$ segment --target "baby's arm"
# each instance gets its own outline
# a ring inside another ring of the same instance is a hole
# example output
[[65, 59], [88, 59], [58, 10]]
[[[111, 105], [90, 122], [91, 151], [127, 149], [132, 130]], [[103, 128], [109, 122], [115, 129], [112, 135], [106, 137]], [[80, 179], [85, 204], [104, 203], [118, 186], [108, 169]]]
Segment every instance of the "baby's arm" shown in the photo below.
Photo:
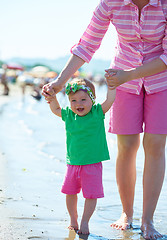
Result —
[[51, 111], [56, 115], [60, 117], [61, 117], [61, 108], [58, 101], [56, 96], [55, 95], [49, 103]]
[[110, 87], [108, 87], [106, 100], [101, 104], [102, 108], [104, 114], [109, 110], [113, 103], [115, 99], [116, 93], [116, 89], [112, 90], [108, 88]]

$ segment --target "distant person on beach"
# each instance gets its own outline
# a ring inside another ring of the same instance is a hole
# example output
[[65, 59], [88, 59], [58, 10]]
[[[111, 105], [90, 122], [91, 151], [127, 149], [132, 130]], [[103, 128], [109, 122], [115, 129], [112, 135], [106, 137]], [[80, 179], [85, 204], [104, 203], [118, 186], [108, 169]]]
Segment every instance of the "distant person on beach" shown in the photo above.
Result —
[[6, 72], [7, 70], [7, 65], [5, 64], [3, 64], [2, 67], [4, 71], [4, 72], [1, 77], [1, 82], [4, 87], [3, 93], [1, 94], [5, 95], [9, 95], [9, 89], [8, 85]]
[[[67, 163], [67, 170], [64, 182], [62, 188], [62, 192], [66, 194], [66, 202], [71, 222], [69, 228], [70, 229], [78, 230], [78, 234], [89, 234], [89, 221], [95, 209], [98, 198], [104, 197], [102, 179], [102, 161], [109, 159], [109, 155], [106, 138], [104, 123], [105, 113], [109, 110], [115, 99], [115, 90], [108, 89], [106, 100], [101, 104], [95, 104], [95, 87], [89, 80], [85, 79], [74, 78], [66, 87], [66, 93], [69, 97], [70, 107], [66, 107], [65, 109], [61, 108], [57, 99], [56, 96], [49, 98], [50, 107], [52, 112], [56, 115], [62, 118], [65, 123], [66, 131], [66, 135], [67, 155], [66, 159]], [[85, 201], [84, 209], [79, 230], [78, 227], [77, 198], [77, 194], [82, 190]]]
[[59, 75], [56, 80], [43, 87], [43, 95], [49, 97], [60, 91], [68, 80], [85, 62], [89, 62], [95, 52], [100, 46], [102, 40], [111, 22], [115, 27], [117, 32], [118, 38], [116, 49], [116, 54], [110, 69], [106, 71], [106, 77], [108, 85], [111, 89], [117, 88], [116, 93], [116, 99], [111, 109], [109, 132], [117, 134], [118, 154], [117, 158], [116, 173], [117, 182], [122, 205], [122, 214], [119, 220], [110, 225], [116, 229], [126, 230], [132, 226], [133, 216], [133, 208], [136, 178], [136, 157], [140, 142], [140, 135], [143, 131], [144, 126], [143, 144], [145, 156], [145, 161], [143, 175], [143, 209], [141, 225], [142, 236], [146, 239], [156, 239], [163, 236], [155, 229], [153, 222], [153, 218], [163, 183], [165, 171], [165, 151], [167, 128], [167, 24], [167, 0], [119, 0], [115, 1], [107, 0], [101, 0], [94, 12], [91, 21], [78, 44], [71, 49], [72, 55], [62, 71]]

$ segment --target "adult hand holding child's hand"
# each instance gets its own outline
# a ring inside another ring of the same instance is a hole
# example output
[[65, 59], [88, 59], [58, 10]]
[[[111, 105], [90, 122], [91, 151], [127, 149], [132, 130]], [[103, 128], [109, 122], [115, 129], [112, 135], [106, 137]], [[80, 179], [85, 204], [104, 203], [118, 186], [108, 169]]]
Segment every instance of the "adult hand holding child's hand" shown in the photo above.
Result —
[[46, 103], [50, 103], [50, 101], [52, 101], [56, 94], [62, 90], [64, 86], [64, 85], [60, 83], [58, 82], [60, 81], [57, 80], [53, 81], [49, 83], [44, 85], [42, 89], [42, 95], [46, 98], [44, 99], [48, 102]]
[[123, 70], [117, 69], [106, 69], [105, 72], [106, 72], [105, 77], [107, 81], [107, 83], [110, 89], [114, 89], [124, 83], [131, 80], [130, 77], [130, 71]]

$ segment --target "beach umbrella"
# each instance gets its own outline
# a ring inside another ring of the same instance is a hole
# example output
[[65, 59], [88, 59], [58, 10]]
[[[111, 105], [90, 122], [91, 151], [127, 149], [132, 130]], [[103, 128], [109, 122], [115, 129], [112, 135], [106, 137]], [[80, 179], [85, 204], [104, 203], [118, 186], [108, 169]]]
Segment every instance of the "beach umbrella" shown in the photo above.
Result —
[[43, 73], [49, 72], [49, 68], [44, 66], [37, 66], [31, 69], [33, 70], [30, 71], [35, 72], [45, 72]]
[[49, 72], [49, 68], [48, 68], [44, 66], [37, 66], [33, 68], [32, 67], [31, 73], [30, 71], [31, 75], [33, 75], [35, 77], [45, 77], [46, 73]]
[[53, 71], [50, 71], [46, 73], [45, 77], [48, 78], [53, 78], [57, 77], [58, 74], [57, 73]]
[[8, 63], [6, 64], [7, 68], [7, 69], [18, 70], [19, 70], [23, 71], [24, 69], [25, 68], [21, 65], [16, 63]]

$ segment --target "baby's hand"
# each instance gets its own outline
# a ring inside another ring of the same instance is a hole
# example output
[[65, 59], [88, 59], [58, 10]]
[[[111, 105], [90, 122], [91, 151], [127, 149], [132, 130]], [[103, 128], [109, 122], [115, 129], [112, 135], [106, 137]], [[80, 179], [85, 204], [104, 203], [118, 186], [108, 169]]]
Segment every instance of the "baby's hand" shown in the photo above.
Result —
[[62, 90], [64, 86], [64, 84], [62, 84], [58, 79], [56, 80], [44, 85], [42, 89], [42, 95], [45, 97], [53, 96]]
[[53, 101], [55, 100], [55, 96], [51, 96], [47, 95], [49, 96], [45, 96], [45, 99], [48, 104], [49, 104]]
[[131, 79], [131, 74], [129, 70], [112, 69], [108, 69], [104, 71], [106, 72], [105, 77], [107, 81], [107, 83], [110, 89], [114, 89], [124, 83], [133, 79]]

